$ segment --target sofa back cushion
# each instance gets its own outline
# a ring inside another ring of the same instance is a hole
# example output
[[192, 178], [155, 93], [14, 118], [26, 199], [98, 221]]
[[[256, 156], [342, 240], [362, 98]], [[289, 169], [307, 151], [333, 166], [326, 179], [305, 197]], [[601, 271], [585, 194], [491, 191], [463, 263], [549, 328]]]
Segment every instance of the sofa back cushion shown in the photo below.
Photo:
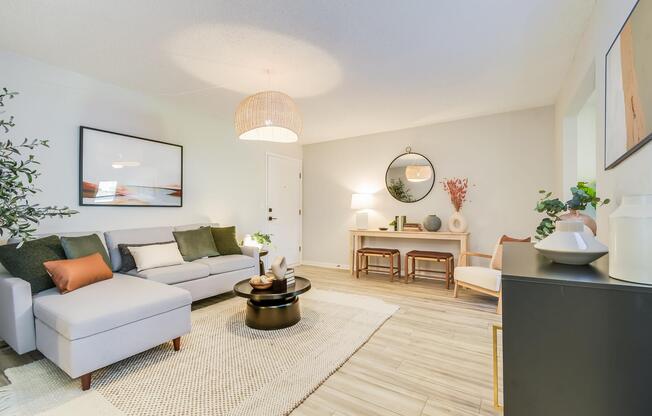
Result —
[[141, 246], [129, 246], [129, 249], [136, 263], [136, 268], [138, 272], [145, 270], [162, 267], [183, 264], [184, 260], [181, 255], [177, 243], [173, 242], [166, 244], [160, 244]]
[[203, 227], [217, 227], [220, 225], [217, 223], [194, 223], [192, 224], [182, 225], [176, 226], [174, 227], [174, 231], [183, 231], [194, 230]]
[[55, 286], [42, 263], [49, 261], [65, 259], [65, 253], [57, 236], [50, 236], [43, 238], [27, 241], [18, 249], [16, 243], [0, 246], [0, 261], [9, 273], [30, 283], [32, 295], [54, 287]]
[[212, 257], [220, 255], [215, 246], [215, 243], [209, 227], [205, 227], [186, 231], [177, 231], [173, 232], [176, 242], [178, 243], [179, 249], [185, 261], [193, 261], [205, 257]]
[[88, 256], [96, 253], [100, 254], [108, 267], [110, 267], [111, 263], [105, 247], [102, 241], [97, 234], [90, 234], [83, 236], [61, 236], [61, 244], [68, 259], [75, 259]]
[[60, 293], [64, 294], [99, 281], [109, 279], [113, 276], [112, 272], [103, 256], [98, 252], [89, 255], [72, 259], [58, 260], [45, 262], [44, 266]]
[[236, 229], [235, 225], [230, 227], [210, 227], [217, 251], [222, 255], [242, 254], [242, 250], [238, 244], [236, 237]]
[[117, 271], [121, 269], [121, 257], [118, 244], [149, 244], [170, 241], [174, 241], [173, 231], [175, 227], [169, 226], [161, 227], [139, 228], [118, 230], [109, 231], [105, 232], [105, 236], [110, 256], [113, 271]]
[[118, 244], [118, 248], [121, 256], [121, 265], [119, 271], [121, 273], [126, 273], [132, 270], [137, 268], [135, 260], [130, 250], [130, 247], [141, 247], [151, 245], [159, 245], [163, 244], [176, 243], [173, 241], [162, 242], [141, 244]]

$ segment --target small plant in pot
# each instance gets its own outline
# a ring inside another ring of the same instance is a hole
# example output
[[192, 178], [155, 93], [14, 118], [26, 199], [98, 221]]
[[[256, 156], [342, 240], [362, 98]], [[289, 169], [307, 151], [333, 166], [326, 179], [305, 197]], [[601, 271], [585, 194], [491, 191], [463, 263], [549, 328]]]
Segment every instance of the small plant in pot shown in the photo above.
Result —
[[576, 186], [571, 187], [572, 198], [564, 203], [557, 198], [551, 198], [552, 193], [544, 190], [538, 192], [543, 195], [538, 202], [535, 210], [540, 213], [544, 213], [548, 216], [542, 219], [536, 230], [536, 236], [537, 240], [541, 240], [554, 232], [556, 227], [556, 222], [560, 220], [575, 220], [583, 222], [595, 235], [597, 230], [597, 226], [593, 218], [581, 212], [585, 210], [590, 204], [593, 208], [610, 203], [608, 198], [603, 200], [597, 196], [595, 187], [586, 182], [578, 182]]

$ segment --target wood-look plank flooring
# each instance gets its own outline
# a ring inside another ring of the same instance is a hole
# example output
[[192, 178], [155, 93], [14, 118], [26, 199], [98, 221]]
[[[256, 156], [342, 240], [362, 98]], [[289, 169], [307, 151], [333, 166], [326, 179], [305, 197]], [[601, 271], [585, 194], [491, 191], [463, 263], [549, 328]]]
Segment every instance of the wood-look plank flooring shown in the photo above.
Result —
[[[383, 325], [348, 361], [293, 412], [292, 416], [322, 416], [401, 415], [428, 416], [451, 415], [500, 415], [493, 407], [491, 325], [502, 321], [495, 313], [496, 300], [470, 291], [462, 290], [459, 299], [452, 298], [452, 290], [446, 290], [443, 281], [419, 279], [406, 285], [402, 282], [390, 282], [387, 275], [370, 274], [356, 279], [346, 271], [302, 266], [296, 269], [297, 274], [309, 278], [315, 288], [374, 296], [400, 306], [400, 310]], [[43, 357], [37, 351], [19, 356], [0, 341], [0, 370], [28, 363]], [[194, 303], [193, 309], [204, 307], [231, 297], [231, 295], [221, 295]], [[9, 383], [0, 372], [0, 386]]]

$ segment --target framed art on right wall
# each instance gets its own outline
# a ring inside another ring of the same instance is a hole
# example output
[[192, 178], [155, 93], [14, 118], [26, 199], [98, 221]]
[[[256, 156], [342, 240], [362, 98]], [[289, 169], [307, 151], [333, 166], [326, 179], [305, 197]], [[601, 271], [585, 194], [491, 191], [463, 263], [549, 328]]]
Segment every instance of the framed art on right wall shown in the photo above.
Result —
[[652, 140], [652, 46], [652, 0], [639, 0], [636, 4], [607, 52], [605, 60], [605, 169], [612, 169]]

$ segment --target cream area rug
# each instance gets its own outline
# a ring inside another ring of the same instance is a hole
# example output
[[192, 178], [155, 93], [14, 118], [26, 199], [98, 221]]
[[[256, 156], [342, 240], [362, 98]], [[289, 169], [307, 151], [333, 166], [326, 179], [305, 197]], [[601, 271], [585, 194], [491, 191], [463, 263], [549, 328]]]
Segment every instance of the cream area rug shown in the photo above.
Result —
[[18, 367], [4, 371], [11, 384], [0, 389], [0, 416], [44, 415], [53, 416], [82, 414], [105, 415], [287, 415], [344, 363], [399, 308], [375, 298], [314, 289], [301, 296], [302, 320], [292, 327], [274, 331], [261, 331], [245, 327], [245, 299], [235, 298], [192, 312], [192, 332], [182, 338], [182, 351], [174, 352], [170, 342], [93, 373], [92, 390], [82, 393], [78, 380], [73, 380], [46, 359]]

